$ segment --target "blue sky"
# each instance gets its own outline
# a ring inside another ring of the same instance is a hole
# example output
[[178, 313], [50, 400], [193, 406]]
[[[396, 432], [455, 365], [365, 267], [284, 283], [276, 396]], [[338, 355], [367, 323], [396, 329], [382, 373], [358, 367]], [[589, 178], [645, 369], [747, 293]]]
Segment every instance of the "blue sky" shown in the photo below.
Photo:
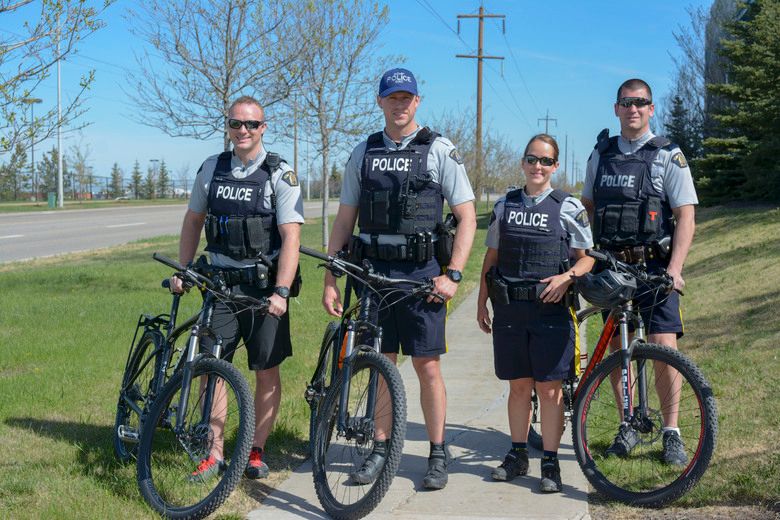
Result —
[[[544, 122], [537, 122], [547, 113], [558, 121], [549, 125], [563, 147], [565, 136], [581, 173], [599, 130], [608, 126], [614, 135], [619, 128], [612, 110], [617, 85], [630, 77], [641, 77], [652, 85], [656, 103], [669, 93], [673, 78], [672, 54], [679, 53], [672, 34], [678, 26], [689, 27], [686, 7], [710, 6], [711, 0], [636, 2], [614, 1], [587, 2], [558, 0], [537, 1], [484, 0], [485, 12], [506, 15], [506, 34], [501, 33], [501, 21], [485, 20], [484, 54], [504, 56], [503, 63], [487, 59], [484, 71], [483, 98], [483, 125], [503, 135], [522, 148], [530, 136], [544, 129]], [[134, 67], [133, 53], [142, 49], [142, 44], [129, 33], [123, 15], [135, 2], [120, 0], [105, 13], [106, 27], [80, 43], [78, 53], [63, 63], [63, 99], [75, 95], [78, 78], [90, 69], [96, 69], [96, 81], [85, 104], [90, 109], [83, 119], [91, 124], [79, 133], [69, 134], [62, 147], [67, 151], [76, 141], [89, 148], [95, 175], [108, 175], [114, 161], [128, 174], [137, 159], [144, 169], [151, 159], [164, 159], [175, 177], [187, 175], [190, 180], [205, 157], [221, 150], [221, 138], [209, 142], [169, 137], [158, 130], [135, 123], [128, 116], [137, 109], [129, 104], [121, 89], [125, 67]], [[405, 66], [417, 74], [423, 98], [417, 118], [421, 124], [443, 112], [474, 107], [476, 100], [476, 60], [455, 58], [455, 54], [475, 54], [477, 45], [477, 20], [461, 20], [460, 38], [455, 34], [458, 14], [477, 13], [480, 0], [389, 0], [390, 20], [380, 39], [382, 52], [405, 56]], [[56, 104], [56, 76], [52, 76], [35, 93], [46, 107]], [[272, 147], [292, 162], [292, 144], [278, 138]], [[306, 177], [306, 148], [299, 147], [299, 174]], [[54, 140], [36, 147], [36, 155], [56, 144]], [[0, 27], [5, 35], [19, 30], [14, 27]], [[269, 138], [274, 132], [272, 124], [268, 131]]]

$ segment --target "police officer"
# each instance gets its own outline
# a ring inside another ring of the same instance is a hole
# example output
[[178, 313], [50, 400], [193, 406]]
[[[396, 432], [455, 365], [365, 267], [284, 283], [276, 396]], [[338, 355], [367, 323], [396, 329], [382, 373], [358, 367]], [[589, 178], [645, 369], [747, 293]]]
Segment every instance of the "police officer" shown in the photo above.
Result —
[[[557, 455], [563, 423], [562, 383], [572, 368], [577, 340], [576, 321], [567, 292], [575, 277], [590, 271], [594, 260], [584, 254], [593, 244], [586, 211], [580, 202], [565, 192], [551, 188], [551, 178], [558, 165], [559, 148], [556, 141], [546, 133], [532, 137], [524, 152], [522, 167], [526, 180], [525, 188], [511, 191], [496, 202], [489, 226], [478, 299], [477, 322], [484, 332], [493, 334], [495, 373], [498, 378], [509, 382], [508, 414], [512, 445], [503, 463], [491, 472], [494, 479], [504, 481], [528, 473], [527, 441], [531, 408], [531, 397], [534, 386], [540, 401], [542, 437], [544, 445], [540, 486], [541, 492], [560, 492], [562, 486]], [[491, 321], [487, 305], [488, 296], [492, 303], [495, 318]], [[571, 266], [570, 251], [575, 261]]]
[[[642, 79], [631, 79], [624, 82], [618, 90], [614, 111], [620, 122], [621, 134], [610, 138], [607, 131], [602, 132], [588, 162], [582, 198], [593, 222], [594, 238], [597, 246], [614, 252], [619, 259], [632, 263], [646, 263], [649, 269], [663, 267], [673, 277], [675, 289], [681, 290], [686, 286], [681, 273], [695, 232], [694, 208], [698, 201], [689, 167], [679, 147], [663, 137], [654, 135], [650, 130], [650, 120], [654, 114], [651, 87]], [[677, 340], [684, 334], [678, 294], [674, 292], [662, 303], [656, 306], [652, 294], [633, 302], [643, 311], [642, 316], [648, 331], [648, 341], [677, 348]], [[656, 388], [663, 403], [662, 411], [664, 424], [663, 445], [663, 459], [670, 464], [684, 465], [688, 461], [677, 423], [678, 409], [675, 397], [681, 383], [670, 370], [660, 371], [656, 381]], [[639, 435], [628, 425], [623, 423], [613, 445], [606, 452], [611, 455], [626, 456], [639, 441]], [[611, 349], [619, 349], [619, 342], [613, 341]], [[667, 254], [665, 244], [671, 244], [671, 253]]]
[[[223, 357], [229, 361], [241, 339], [246, 344], [249, 368], [256, 373], [255, 411], [256, 423], [252, 449], [245, 473], [248, 478], [261, 478], [268, 475], [268, 466], [262, 460], [264, 444], [272, 429], [281, 399], [279, 364], [292, 353], [288, 308], [288, 300], [298, 264], [301, 225], [304, 221], [301, 193], [295, 172], [275, 154], [265, 151], [261, 139], [267, 127], [262, 106], [253, 97], [241, 96], [230, 105], [226, 126], [234, 150], [209, 157], [199, 168], [183, 223], [179, 251], [180, 262], [185, 265], [193, 261], [205, 223], [208, 250], [214, 266], [228, 269], [238, 284], [233, 290], [254, 297], [270, 297], [269, 315], [260, 315], [232, 305], [218, 303], [212, 320], [216, 333], [223, 338]], [[207, 478], [218, 473], [222, 462], [221, 444], [215, 442], [209, 457], [204, 459], [193, 474], [193, 478]], [[263, 279], [256, 264], [259, 253], [272, 258], [278, 254], [275, 276]], [[174, 291], [181, 292], [181, 280], [173, 277]], [[213, 424], [215, 439], [221, 434]]]
[[[377, 101], [385, 117], [385, 131], [373, 134], [354, 149], [346, 165], [339, 207], [330, 238], [329, 253], [333, 254], [347, 245], [357, 220], [360, 234], [352, 247], [360, 258], [368, 258], [379, 272], [391, 276], [416, 279], [433, 278], [438, 296], [423, 300], [407, 299], [393, 306], [379, 317], [383, 332], [382, 351], [395, 363], [400, 349], [410, 357], [420, 382], [421, 402], [431, 447], [428, 468], [422, 484], [429, 489], [442, 489], [447, 483], [447, 456], [444, 448], [445, 432], [446, 391], [440, 368], [440, 355], [446, 352], [445, 334], [446, 302], [455, 294], [471, 247], [476, 227], [474, 197], [462, 160], [453, 144], [438, 134], [416, 123], [415, 114], [420, 102], [415, 77], [409, 70], [397, 68], [385, 72], [381, 77]], [[387, 425], [377, 424], [374, 449], [360, 470], [351, 476], [359, 485], [373, 481], [384, 463]], [[444, 199], [448, 203], [458, 222], [451, 258], [445, 260], [442, 253], [434, 251], [443, 243], [443, 234], [437, 232], [441, 225]], [[342, 311], [340, 293], [333, 276], [326, 272], [323, 305], [331, 315], [340, 316]], [[443, 275], [440, 264], [445, 262], [449, 266]]]

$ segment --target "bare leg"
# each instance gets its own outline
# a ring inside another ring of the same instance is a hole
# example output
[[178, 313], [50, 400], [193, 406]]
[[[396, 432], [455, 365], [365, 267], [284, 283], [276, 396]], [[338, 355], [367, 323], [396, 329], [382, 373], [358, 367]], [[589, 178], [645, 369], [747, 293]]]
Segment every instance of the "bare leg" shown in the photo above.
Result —
[[[661, 362], [655, 361], [654, 365], [656, 377], [655, 378], [655, 387], [661, 403], [661, 410], [665, 427], [677, 427], [679, 407], [679, 400], [682, 387], [682, 382], [678, 371]], [[677, 349], [677, 337], [676, 333], [660, 333], [648, 335], [648, 341]]]
[[560, 441], [563, 429], [563, 416], [564, 408], [563, 401], [562, 382], [558, 380], [556, 381], [536, 382], [536, 391], [540, 401], [541, 415], [541, 426], [544, 450], [557, 452], [560, 445]]
[[253, 446], [264, 447], [266, 441], [272, 430], [275, 419], [279, 409], [281, 398], [281, 383], [279, 366], [268, 369], [256, 371], [255, 414], [255, 418], [256, 422], [253, 442]]
[[519, 379], [509, 380], [510, 390], [507, 404], [510, 433], [512, 442], [527, 442], [532, 409], [531, 408], [531, 396], [534, 383], [532, 378], [521, 378]]
[[446, 406], [446, 388], [441, 374], [440, 363], [440, 355], [431, 357], [413, 357], [412, 361], [420, 383], [420, 396], [423, 413], [430, 442], [437, 444], [443, 444], [445, 436]]

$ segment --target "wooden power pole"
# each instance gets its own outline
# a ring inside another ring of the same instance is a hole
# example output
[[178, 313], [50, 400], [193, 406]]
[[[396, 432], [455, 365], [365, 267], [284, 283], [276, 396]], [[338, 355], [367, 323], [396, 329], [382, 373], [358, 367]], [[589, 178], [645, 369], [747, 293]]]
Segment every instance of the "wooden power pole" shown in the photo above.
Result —
[[[505, 15], [493, 14], [486, 14], [482, 5], [479, 9], [479, 14], [461, 14], [457, 15], [458, 21], [458, 34], [460, 31], [460, 19], [473, 18], [478, 18], [478, 50], [477, 55], [465, 55], [459, 54], [455, 56], [458, 58], [464, 58], [477, 59], [477, 94], [476, 123], [476, 172], [474, 177], [477, 185], [477, 191], [481, 190], [483, 168], [482, 167], [483, 154], [482, 153], [482, 89], [483, 59], [498, 59], [503, 60], [503, 56], [491, 56], [483, 54], [483, 27], [485, 18], [498, 18], [505, 19]], [[478, 202], [481, 198], [481, 193], [475, 193]]]
[[549, 123], [550, 121], [555, 122], [557, 127], [557, 119], [549, 117], [549, 109], [547, 109], [546, 116], [543, 118], [538, 118], [537, 122], [544, 121], [545, 121], [545, 134], [549, 134]]

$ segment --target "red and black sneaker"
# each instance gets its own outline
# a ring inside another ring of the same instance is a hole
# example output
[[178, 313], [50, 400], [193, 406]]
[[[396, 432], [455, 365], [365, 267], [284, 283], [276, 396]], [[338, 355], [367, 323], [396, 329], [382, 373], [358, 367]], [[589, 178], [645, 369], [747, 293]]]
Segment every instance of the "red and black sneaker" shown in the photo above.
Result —
[[225, 465], [224, 461], [218, 460], [211, 454], [208, 458], [201, 460], [196, 470], [192, 472], [188, 479], [189, 481], [194, 483], [199, 482], [204, 482], [218, 475], [225, 470]]
[[266, 463], [262, 461], [263, 448], [257, 447], [252, 447], [247, 465], [244, 474], [248, 479], [255, 479], [266, 478], [269, 474], [269, 468]]

